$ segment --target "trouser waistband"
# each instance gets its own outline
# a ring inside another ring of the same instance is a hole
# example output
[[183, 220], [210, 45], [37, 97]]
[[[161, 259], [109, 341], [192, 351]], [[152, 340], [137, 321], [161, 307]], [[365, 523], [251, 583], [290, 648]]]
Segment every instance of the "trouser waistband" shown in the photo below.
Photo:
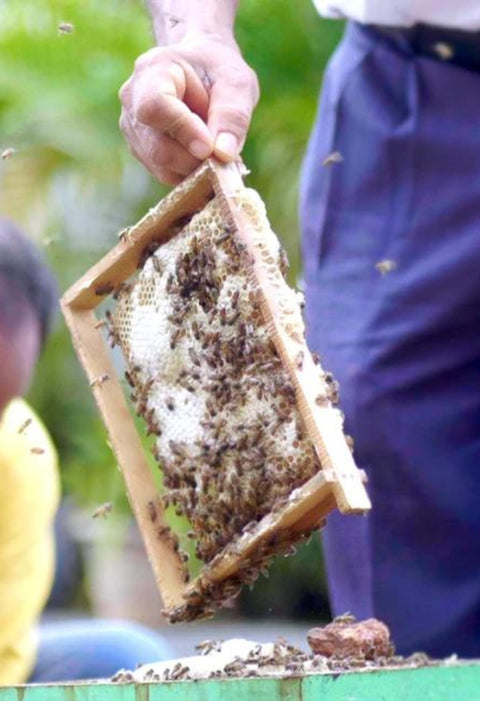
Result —
[[471, 32], [422, 24], [418, 24], [411, 27], [389, 27], [381, 25], [368, 25], [373, 30], [384, 37], [402, 45], [416, 55], [428, 57], [463, 67], [471, 70], [480, 72], [480, 32]]

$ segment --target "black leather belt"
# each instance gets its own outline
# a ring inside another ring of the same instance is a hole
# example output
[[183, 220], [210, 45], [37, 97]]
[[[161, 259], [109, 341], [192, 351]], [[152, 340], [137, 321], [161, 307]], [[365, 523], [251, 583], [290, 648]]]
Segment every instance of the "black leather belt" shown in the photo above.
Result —
[[464, 67], [471, 70], [480, 71], [480, 31], [471, 32], [420, 24], [409, 27], [401, 28], [376, 25], [370, 27], [384, 37], [402, 45], [410, 50], [413, 54], [432, 58]]

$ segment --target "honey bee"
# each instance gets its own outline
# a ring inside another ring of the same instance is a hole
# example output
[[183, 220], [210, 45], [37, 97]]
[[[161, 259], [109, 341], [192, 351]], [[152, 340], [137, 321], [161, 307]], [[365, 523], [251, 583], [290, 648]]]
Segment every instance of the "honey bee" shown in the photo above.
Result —
[[338, 616], [333, 619], [333, 623], [344, 624], [351, 624], [356, 622], [356, 617], [351, 614], [349, 611], [345, 613]]
[[188, 452], [184, 444], [170, 440], [169, 443], [169, 447], [172, 453], [177, 456], [185, 459], [188, 458]]
[[385, 259], [375, 263], [375, 267], [381, 274], [383, 276], [393, 271], [397, 268], [397, 262], [391, 259]]
[[231, 304], [232, 308], [236, 309], [238, 305], [240, 294], [240, 290], [236, 289], [234, 292], [231, 299]]
[[157, 534], [159, 538], [163, 538], [168, 535], [170, 534], [171, 530], [169, 526], [160, 526], [157, 530]]
[[282, 277], [286, 277], [290, 266], [289, 263], [287, 254], [284, 248], [280, 248], [278, 256], [278, 263]]
[[192, 218], [191, 214], [187, 215], [184, 215], [179, 217], [172, 223], [171, 228], [176, 231], [179, 231], [186, 227], [190, 222]]
[[114, 287], [113, 283], [109, 282], [107, 282], [97, 286], [94, 291], [96, 296], [105, 296], [110, 294], [114, 291]]
[[160, 245], [160, 241], [154, 240], [149, 243], [142, 251], [140, 255], [138, 260], [137, 267], [139, 269], [143, 268], [147, 260], [153, 255]]
[[110, 502], [106, 502], [101, 505], [95, 509], [95, 510], [92, 514], [92, 518], [97, 518], [99, 517], [106, 518], [113, 508], [113, 504]]
[[188, 350], [189, 355], [192, 362], [192, 363], [198, 367], [200, 367], [200, 360], [196, 352], [195, 352], [193, 348], [189, 347]]
[[135, 386], [135, 384], [131, 375], [128, 371], [125, 371], [124, 375], [126, 380], [130, 387], [134, 388]]
[[117, 235], [118, 239], [122, 241], [126, 241], [130, 232], [131, 228], [132, 227], [126, 227], [119, 231]]
[[160, 262], [157, 256], [153, 255], [152, 254], [152, 259], [151, 257], [153, 267], [155, 271], [159, 274], [162, 274], [163, 270]]
[[303, 366], [304, 359], [304, 355], [305, 355], [303, 351], [299, 351], [297, 355], [295, 361], [296, 366], [298, 370], [302, 370]]
[[132, 283], [123, 282], [114, 290], [113, 295], [114, 300], [118, 300], [118, 299], [122, 293], [127, 294], [131, 291], [132, 287]]
[[444, 42], [436, 42], [432, 47], [433, 50], [441, 60], [446, 61], [451, 60], [454, 55], [454, 50], [451, 44]]
[[155, 504], [153, 501], [149, 501], [147, 505], [147, 509], [149, 517], [152, 523], [156, 522], [157, 517], [157, 513], [156, 509]]
[[17, 432], [20, 434], [24, 433], [25, 431], [32, 422], [32, 418], [30, 417], [29, 417], [20, 425]]
[[334, 151], [325, 158], [322, 163], [322, 166], [326, 167], [343, 162], [344, 159], [342, 155], [339, 151]]
[[93, 379], [90, 383], [90, 387], [101, 386], [107, 381], [111, 378], [110, 377], [106, 372], [98, 377]]
[[1, 152], [1, 158], [2, 160], [6, 160], [11, 159], [14, 155], [16, 150], [12, 147], [10, 147], [5, 149]]
[[31, 453], [37, 455], [41, 455], [45, 453], [45, 449], [40, 447], [32, 447], [30, 450]]
[[185, 329], [180, 328], [175, 330], [170, 339], [170, 347], [173, 351], [175, 349], [179, 339], [185, 334]]
[[73, 33], [74, 31], [74, 27], [73, 23], [69, 22], [60, 22], [57, 28], [59, 34], [62, 35], [69, 35]]
[[195, 650], [198, 650], [202, 655], [206, 655], [213, 651], [216, 652], [221, 652], [221, 642], [214, 640], [205, 640], [195, 645]]
[[105, 327], [107, 324], [106, 320], [98, 320], [94, 325], [94, 329], [97, 329]]

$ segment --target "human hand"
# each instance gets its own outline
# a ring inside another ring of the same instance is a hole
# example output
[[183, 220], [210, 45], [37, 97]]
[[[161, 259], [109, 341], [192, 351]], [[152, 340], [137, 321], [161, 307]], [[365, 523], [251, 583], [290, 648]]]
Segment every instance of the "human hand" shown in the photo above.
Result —
[[122, 109], [120, 125], [132, 151], [151, 173], [163, 183], [175, 185], [196, 168], [201, 161], [212, 155], [223, 161], [231, 161], [238, 157], [243, 146], [253, 110], [258, 100], [259, 90], [256, 75], [244, 60], [234, 39], [214, 38], [207, 36], [190, 37], [166, 47], [151, 49], [137, 59], [134, 72], [120, 90]]

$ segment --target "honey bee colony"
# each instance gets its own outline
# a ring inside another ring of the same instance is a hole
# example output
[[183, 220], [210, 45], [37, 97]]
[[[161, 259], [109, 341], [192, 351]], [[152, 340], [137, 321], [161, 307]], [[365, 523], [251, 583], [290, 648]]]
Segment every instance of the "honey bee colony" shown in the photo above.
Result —
[[[305, 345], [301, 295], [286, 285], [286, 257], [268, 223], [264, 206], [257, 193], [245, 188], [235, 167], [208, 162], [122, 237], [117, 247], [64, 296], [62, 307], [109, 431], [167, 608], [165, 614], [172, 622], [205, 616], [239, 593], [244, 583], [252, 583], [274, 555], [292, 553], [294, 543], [309, 537], [333, 507], [357, 513], [370, 508], [360, 474], [353, 462], [343, 432], [340, 412], [332, 406], [339, 389]], [[126, 454], [125, 413], [111, 361], [99, 343], [99, 322], [90, 310], [111, 292], [116, 302], [106, 315], [110, 344], [120, 346], [127, 366], [125, 376], [136, 413], [144, 418], [147, 434], [154, 435], [153, 454], [162, 471], [164, 490], [160, 500], [144, 462], [135, 451], [135, 478]], [[204, 564], [198, 577], [191, 583], [184, 543], [168, 526], [163, 512], [169, 507], [188, 520], [197, 558]], [[162, 554], [154, 544], [155, 539], [163, 544]]]

